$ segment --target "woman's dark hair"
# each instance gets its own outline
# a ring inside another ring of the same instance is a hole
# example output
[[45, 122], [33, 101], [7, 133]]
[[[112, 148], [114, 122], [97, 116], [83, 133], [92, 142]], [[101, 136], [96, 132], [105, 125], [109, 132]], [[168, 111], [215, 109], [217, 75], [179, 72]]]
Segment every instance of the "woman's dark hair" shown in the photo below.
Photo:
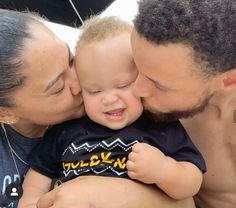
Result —
[[30, 30], [29, 26], [31, 21], [36, 21], [31, 14], [23, 13], [19, 12], [0, 9], [0, 106], [5, 107], [10, 107], [14, 106], [14, 102], [11, 98], [12, 93], [19, 87], [24, 83], [24, 77], [20, 71], [23, 64], [21, 58], [24, 51], [24, 44], [25, 40], [31, 38]]
[[155, 44], [181, 43], [189, 45], [194, 51], [194, 58], [198, 63], [203, 64], [205, 73], [214, 75], [215, 74], [221, 73], [236, 67], [236, 0], [140, 0], [139, 5], [139, 11], [134, 21], [134, 25], [140, 36]]

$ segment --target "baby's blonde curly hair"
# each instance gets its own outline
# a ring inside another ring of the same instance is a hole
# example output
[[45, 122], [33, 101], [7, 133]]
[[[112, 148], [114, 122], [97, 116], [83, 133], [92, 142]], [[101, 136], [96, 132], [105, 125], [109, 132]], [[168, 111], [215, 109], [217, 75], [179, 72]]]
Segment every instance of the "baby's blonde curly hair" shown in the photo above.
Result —
[[132, 29], [132, 25], [129, 23], [119, 18], [114, 16], [106, 17], [93, 16], [86, 21], [84, 23], [80, 28], [81, 29], [81, 33], [79, 39], [77, 43], [77, 48], [80, 44], [85, 43], [98, 42], [107, 39], [107, 38], [116, 36], [121, 34], [125, 32], [130, 32], [131, 34]]

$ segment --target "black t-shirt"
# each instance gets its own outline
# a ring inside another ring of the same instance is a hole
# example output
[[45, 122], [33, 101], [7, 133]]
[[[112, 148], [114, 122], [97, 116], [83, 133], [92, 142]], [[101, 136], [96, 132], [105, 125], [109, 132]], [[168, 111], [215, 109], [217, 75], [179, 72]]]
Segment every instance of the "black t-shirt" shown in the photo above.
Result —
[[203, 173], [207, 170], [203, 158], [190, 139], [185, 130], [179, 122], [163, 123], [156, 124], [143, 114], [138, 120], [129, 126], [119, 130], [112, 130], [93, 122], [86, 116], [80, 119], [73, 120], [53, 127], [46, 133], [44, 140], [32, 151], [29, 162], [31, 167], [37, 171], [51, 178], [60, 178], [61, 181], [65, 181], [81, 175], [95, 175], [121, 177], [127, 177], [126, 163], [133, 144], [140, 142], [144, 142], [156, 147], [162, 151], [165, 155], [173, 158], [178, 161], [187, 161], [196, 165]]

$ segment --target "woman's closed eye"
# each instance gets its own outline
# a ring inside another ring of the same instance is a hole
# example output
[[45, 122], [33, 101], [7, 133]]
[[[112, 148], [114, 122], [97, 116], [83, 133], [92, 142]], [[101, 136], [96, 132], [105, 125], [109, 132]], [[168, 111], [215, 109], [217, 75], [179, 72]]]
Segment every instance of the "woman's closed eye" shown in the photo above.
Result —
[[63, 92], [65, 88], [65, 84], [62, 84], [64, 85], [60, 88], [57, 89], [59, 90], [57, 90], [52, 94], [57, 95]]

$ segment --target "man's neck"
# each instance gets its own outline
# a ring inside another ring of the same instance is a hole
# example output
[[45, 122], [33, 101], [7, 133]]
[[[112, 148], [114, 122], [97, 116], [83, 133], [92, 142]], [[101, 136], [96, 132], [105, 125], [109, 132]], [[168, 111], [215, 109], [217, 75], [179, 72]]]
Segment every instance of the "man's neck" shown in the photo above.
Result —
[[208, 107], [206, 108], [215, 108], [215, 112], [217, 112], [219, 119], [226, 118], [224, 117], [230, 114], [233, 114], [236, 109], [236, 91], [234, 90], [230, 90], [232, 91], [220, 91], [215, 93], [215, 94], [210, 101]]

